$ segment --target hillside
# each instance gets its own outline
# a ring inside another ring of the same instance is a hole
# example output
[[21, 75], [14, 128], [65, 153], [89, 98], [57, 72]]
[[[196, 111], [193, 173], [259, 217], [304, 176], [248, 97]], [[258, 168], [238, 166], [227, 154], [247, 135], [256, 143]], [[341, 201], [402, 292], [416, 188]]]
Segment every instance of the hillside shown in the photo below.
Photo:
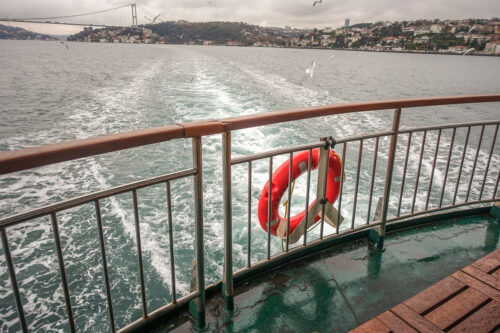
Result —
[[0, 39], [26, 40], [58, 40], [51, 36], [37, 33], [23, 29], [23, 28], [8, 26], [0, 24]]

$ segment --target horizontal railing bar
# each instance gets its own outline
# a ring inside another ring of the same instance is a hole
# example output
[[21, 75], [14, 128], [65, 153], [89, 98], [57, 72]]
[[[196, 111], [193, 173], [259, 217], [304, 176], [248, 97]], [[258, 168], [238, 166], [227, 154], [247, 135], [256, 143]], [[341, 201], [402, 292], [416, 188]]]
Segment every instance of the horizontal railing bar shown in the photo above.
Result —
[[200, 296], [200, 292], [196, 291], [181, 298], [175, 303], [170, 303], [159, 308], [149, 313], [146, 318], [141, 318], [130, 324], [118, 330], [117, 332], [120, 333], [132, 332], [137, 331], [146, 325], [166, 315], [170, 312], [185, 305], [190, 301]]
[[102, 154], [166, 141], [183, 137], [184, 130], [181, 126], [175, 125], [160, 127], [90, 138], [86, 139], [69, 141], [0, 153], [0, 175], [12, 172], [20, 171], [36, 167]]
[[500, 120], [494, 120], [490, 121], [483, 121], [464, 123], [460, 123], [444, 125], [438, 125], [423, 127], [413, 128], [409, 128], [401, 129], [398, 134], [406, 134], [410, 132], [430, 131], [437, 130], [453, 129], [454, 128], [466, 127], [471, 126], [471, 127], [480, 126], [484, 126], [500, 124]]
[[63, 201], [37, 209], [8, 217], [0, 220], [0, 228], [4, 228], [10, 226], [32, 219], [44, 216], [54, 212], [60, 211], [101, 199], [149, 186], [155, 185], [169, 180], [173, 180], [190, 176], [196, 174], [197, 170], [192, 168], [182, 171], [155, 177], [115, 187], [86, 195]]
[[[332, 234], [327, 236], [322, 239], [317, 239], [313, 241], [309, 242], [305, 245], [299, 246], [289, 250], [288, 252], [284, 252], [273, 255], [271, 258], [262, 260], [254, 264], [250, 267], [245, 267], [237, 271], [233, 274], [233, 278], [236, 280], [245, 275], [250, 271], [257, 270], [262, 266], [267, 266], [269, 261], [277, 260], [283, 257], [293, 256], [295, 252], [301, 251], [304, 247], [313, 247], [318, 244], [324, 242], [325, 243], [334, 238], [338, 238], [352, 234], [381, 225], [383, 224], [380, 220], [369, 224], [365, 224], [357, 226], [353, 229], [346, 229], [336, 234]], [[428, 213], [441, 211], [463, 206], [481, 204], [495, 202], [500, 202], [500, 198], [487, 200], [476, 201], [447, 206], [444, 206], [440, 208], [431, 209], [427, 211], [417, 212], [413, 214], [402, 215], [399, 217], [388, 219], [387, 222], [395, 223], [400, 220], [404, 220], [418, 215], [422, 215]]]
[[500, 101], [500, 94], [492, 94], [490, 95], [477, 95], [461, 96], [439, 97], [419, 98], [402, 100], [382, 101], [355, 103], [346, 103], [292, 110], [275, 111], [222, 119], [220, 121], [224, 123], [225, 130], [238, 130], [253, 127], [300, 120], [309, 118], [358, 112], [391, 109], [444, 105], [453, 104], [496, 102]]
[[218, 134], [226, 131], [300, 120], [309, 118], [359, 112], [390, 109], [471, 103], [500, 102], [500, 94], [488, 94], [484, 95], [471, 95], [444, 97], [433, 97], [386, 101], [379, 101], [356, 103], [345, 103], [300, 109], [268, 112], [216, 120], [184, 123], [92, 138], [65, 142], [0, 153], [0, 175], [56, 163], [112, 152], [180, 138], [200, 137], [207, 135]]
[[[295, 260], [309, 256], [313, 253], [318, 253], [322, 251], [330, 249], [337, 244], [339, 245], [343, 243], [352, 241], [359, 238], [353, 236], [364, 233], [367, 237], [366, 231], [383, 223], [379, 220], [378, 222], [360, 226], [353, 230], [349, 229], [342, 232], [341, 237], [337, 235], [330, 235], [321, 240], [318, 239], [309, 243], [307, 246], [299, 246], [294, 248], [287, 253], [281, 253], [273, 256], [271, 260], [263, 260], [249, 268], [243, 268], [235, 272], [235, 280], [239, 283], [250, 280], [254, 276], [261, 273], [265, 270], [275, 270], [281, 266], [290, 262], [290, 260]], [[490, 208], [485, 207], [473, 208], [470, 210], [465, 210], [447, 213], [435, 214], [436, 220], [442, 219], [449, 214], [452, 216], [467, 216], [486, 213]], [[410, 227], [406, 224], [414, 219], [407, 219], [397, 223], [392, 223], [387, 226], [388, 232], [392, 232]], [[424, 216], [421, 223], [426, 223]]]
[[356, 227], [353, 229], [345, 229], [344, 231], [326, 236], [321, 239], [319, 238], [309, 242], [305, 245], [298, 246], [291, 249], [287, 252], [278, 253], [267, 259], [262, 260], [254, 264], [250, 267], [246, 267], [239, 270], [233, 273], [233, 279], [237, 280], [238, 279], [249, 271], [258, 270], [260, 266], [264, 266], [268, 264], [269, 261], [277, 260], [283, 257], [289, 256], [293, 256], [294, 253], [300, 251], [304, 248], [313, 247], [318, 244], [323, 242], [327, 242], [333, 238], [337, 238], [351, 234], [383, 224], [381, 221], [377, 221], [368, 225], [364, 224]]
[[[317, 148], [324, 146], [325, 145], [324, 141], [319, 143], [308, 144], [286, 148], [278, 149], [256, 154], [240, 157], [233, 158], [231, 164], [234, 165], [266, 158], [271, 157], [269, 156], [283, 155], [288, 153]], [[391, 131], [385, 131], [376, 133], [359, 136], [344, 138], [336, 140], [336, 144], [342, 144], [344, 143], [362, 140], [380, 137], [392, 135], [394, 133]]]
[[[261, 153], [240, 157], [236, 157], [232, 159], [231, 164], [234, 165], [266, 158], [273, 156], [286, 154], [291, 152], [295, 152], [323, 146], [323, 143], [313, 143], [287, 148], [283, 148]], [[462, 127], [467, 127], [495, 125], [500, 124], [500, 120], [495, 120], [493, 121], [482, 121], [467, 123], [461, 123], [445, 125], [439, 125], [423, 127], [400, 129], [399, 134], [404, 134], [427, 131], [450, 129]], [[383, 137], [392, 135], [393, 131], [383, 131], [375, 133], [345, 138], [336, 139], [336, 143], [340, 144], [357, 141]]]
[[[297, 110], [288, 110], [202, 122], [187, 123], [75, 141], [9, 152], [0, 153], [0, 175], [31, 168], [140, 146], [179, 138], [196, 137], [219, 133], [228, 130], [233, 130], [323, 116], [366, 111], [389, 109], [465, 103], [500, 102], [500, 94], [491, 95], [466, 96], [431, 98], [380, 102], [350, 103]], [[0, 219], [0, 230], [5, 233], [5, 228], [32, 219], [52, 214], [53, 224], [57, 228], [55, 213], [77, 206], [130, 191], [136, 196], [136, 190], [142, 188], [198, 174], [197, 170], [193, 168], [147, 179], [63, 201], [27, 212]], [[352, 234], [381, 225], [381, 220], [370, 224], [344, 230], [320, 239], [313, 241], [306, 245], [292, 249], [286, 252], [270, 256], [270, 233], [268, 229], [268, 238], [267, 259], [234, 273], [232, 278], [236, 278], [244, 272], [255, 269], [276, 259], [285, 257], [301, 249], [327, 241], [331, 239]], [[142, 285], [143, 317], [121, 329], [119, 332], [126, 332], [138, 329], [182, 306], [191, 300], [201, 295], [200, 291], [194, 292], [178, 300], [168, 304], [150, 313], [147, 313], [144, 287]], [[324, 146], [323, 141], [309, 144], [279, 149], [232, 159], [231, 165], [246, 163], [261, 159], [270, 158], [270, 181], [272, 184], [272, 158], [277, 155], [292, 154], [298, 151], [316, 148]], [[478, 200], [418, 211], [388, 219], [387, 222], [394, 222], [418, 216], [455, 208], [500, 201], [499, 199], [482, 200]], [[480, 126], [499, 125], [500, 121], [490, 121], [401, 129], [399, 134], [458, 128]], [[393, 135], [393, 130], [365, 135], [340, 139], [336, 142], [344, 145], [344, 157], [346, 142], [359, 141], [362, 146], [363, 140]], [[137, 199], [135, 198], [134, 208], [138, 227]], [[497, 181], [497, 188], [500, 177], [500, 172]], [[139, 242], [139, 256], [141, 251]], [[72, 320], [70, 312], [70, 325]], [[431, 182], [429, 188], [433, 187]]]
[[272, 156], [282, 155], [292, 153], [299, 151], [317, 148], [325, 146], [325, 142], [317, 142], [313, 143], [307, 144], [287, 148], [282, 148], [269, 151], [240, 157], [236, 157], [231, 159], [231, 165], [235, 165], [254, 161], [271, 157]]
[[365, 135], [357, 136], [353, 137], [336, 139], [336, 144], [340, 144], [357, 141], [370, 139], [375, 138], [379, 138], [385, 136], [389, 136], [395, 133], [392, 131], [382, 131], [384, 132], [379, 132]]
[[465, 202], [457, 204], [453, 204], [445, 206], [433, 208], [431, 209], [419, 211], [398, 216], [387, 220], [388, 223], [393, 222], [412, 217], [426, 214], [430, 214], [436, 212], [444, 210], [448, 210], [454, 208], [455, 208], [472, 205], [483, 204], [494, 202], [500, 202], [499, 198], [495, 199], [477, 200], [473, 201]]

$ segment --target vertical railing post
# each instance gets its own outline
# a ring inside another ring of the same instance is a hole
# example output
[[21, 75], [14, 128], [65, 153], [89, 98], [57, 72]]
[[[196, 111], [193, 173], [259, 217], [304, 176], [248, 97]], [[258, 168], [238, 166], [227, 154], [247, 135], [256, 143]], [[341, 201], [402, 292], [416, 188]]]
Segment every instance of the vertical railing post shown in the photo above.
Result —
[[273, 193], [272, 192], [273, 188], [272, 184], [273, 180], [273, 156], [269, 156], [269, 165], [268, 198], [268, 212], [267, 233], [267, 259], [269, 260], [271, 257], [271, 238], [272, 218], [272, 197]]
[[222, 139], [222, 144], [223, 184], [223, 198], [224, 220], [224, 264], [222, 290], [223, 297], [225, 300], [227, 310], [232, 311], [234, 308], [233, 298], [232, 253], [232, 202], [231, 167], [231, 131], [223, 132]]
[[248, 161], [248, 191], [247, 216], [247, 267], [251, 267], [251, 224], [252, 208], [251, 210], [252, 204], [252, 192], [251, 194], [252, 186], [252, 161]]
[[68, 319], [70, 327], [70, 332], [74, 333], [76, 330], [74, 321], [73, 314], [69, 292], [69, 287], [67, 281], [64, 263], [58, 225], [56, 214], [55, 212], [51, 212], [51, 218], [53, 233], [56, 245], [56, 251], [59, 265], [61, 282], [62, 284], [65, 301]]
[[327, 199], [326, 195], [327, 191], [329, 160], [330, 153], [333, 137], [324, 137], [319, 139], [324, 142], [325, 142], [325, 146], [319, 149], [318, 173], [317, 190], [317, 198], [321, 205], [321, 211], [320, 234], [320, 239], [323, 239], [326, 203], [327, 203]]
[[392, 127], [392, 133], [390, 143], [388, 161], [385, 182], [381, 220], [382, 224], [371, 230], [369, 237], [369, 243], [378, 251], [383, 250], [387, 218], [393, 171], [397, 144], [397, 139], [399, 132], [399, 127], [401, 115], [401, 108], [399, 108], [394, 111]]
[[196, 271], [195, 278], [195, 282], [196, 290], [200, 295], [189, 303], [189, 312], [194, 318], [199, 329], [205, 327], [205, 291], [204, 270], [203, 227], [203, 207], [202, 184], [202, 164], [201, 137], [194, 137], [192, 140], [193, 166], [197, 171], [194, 178], [194, 206], [195, 212], [194, 216], [195, 220], [195, 267]]
[[105, 286], [109, 318], [110, 320], [110, 328], [113, 333], [116, 331], [114, 319], [111, 291], [108, 273], [108, 268], [106, 256], [104, 237], [102, 223], [101, 210], [99, 200], [94, 200], [95, 205], [96, 217], [98, 228], [100, 248], [101, 248], [101, 254]]
[[147, 303], [146, 296], [145, 281], [143, 265], [142, 252], [141, 239], [140, 232], [139, 211], [138, 206], [137, 191], [134, 189], [132, 192], [133, 198], [134, 218], [135, 222], [136, 240], [136, 244], [138, 256], [138, 262], [139, 274], [140, 286], [141, 302], [142, 306], [143, 318], [147, 318], [148, 314], [147, 309]]
[[7, 234], [5, 228], [1, 228], [1, 239], [8, 269], [12, 287], [13, 292], [16, 304], [19, 320], [21, 326], [22, 332], [28, 332], [28, 326], [26, 322], [25, 316], [22, 303], [18, 285], [14, 266], [11, 255]]

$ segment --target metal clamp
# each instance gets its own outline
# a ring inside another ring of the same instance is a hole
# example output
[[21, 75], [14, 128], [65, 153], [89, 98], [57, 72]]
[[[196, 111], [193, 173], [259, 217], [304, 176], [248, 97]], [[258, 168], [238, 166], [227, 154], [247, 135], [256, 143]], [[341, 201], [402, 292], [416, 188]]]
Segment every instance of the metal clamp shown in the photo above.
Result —
[[334, 149], [336, 144], [337, 144], [336, 140], [331, 136], [327, 136], [329, 137], [324, 137], [320, 138], [320, 142], [321, 141], [325, 142], [325, 149]]
[[[325, 144], [324, 148], [320, 148], [318, 166], [318, 176], [316, 193], [317, 200], [311, 208], [307, 208], [308, 212], [304, 218], [299, 223], [299, 224], [289, 238], [289, 242], [293, 244], [298, 241], [301, 236], [311, 227], [316, 223], [315, 218], [319, 215], [321, 219], [320, 226], [320, 238], [323, 238], [324, 221], [332, 227], [338, 229], [340, 224], [343, 220], [343, 218], [329, 201], [326, 197], [326, 192], [328, 180], [328, 174], [330, 150], [335, 147], [337, 142], [332, 136], [326, 137], [320, 138], [320, 141], [324, 142]], [[283, 239], [287, 233], [285, 232], [286, 224], [287, 223], [279, 224], [277, 234]]]

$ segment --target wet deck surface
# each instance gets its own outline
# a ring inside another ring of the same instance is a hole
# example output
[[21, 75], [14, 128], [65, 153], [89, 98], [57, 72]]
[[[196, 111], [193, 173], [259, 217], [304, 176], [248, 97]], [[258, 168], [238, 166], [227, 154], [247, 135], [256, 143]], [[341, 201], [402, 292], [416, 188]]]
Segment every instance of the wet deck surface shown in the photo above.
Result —
[[351, 333], [414, 332], [469, 332], [484, 333], [491, 332], [500, 327], [500, 250], [497, 250], [471, 264], [404, 302], [372, 319], [351, 331]]
[[[347, 332], [392, 308], [499, 248], [500, 220], [485, 214], [448, 220], [387, 235], [384, 253], [370, 253], [365, 240], [337, 247], [300, 262], [290, 264], [264, 276], [255, 279], [245, 285], [235, 287], [235, 303], [237, 310], [232, 314], [225, 312], [223, 299], [218, 295], [208, 299], [206, 311], [209, 325], [207, 332]], [[170, 324], [156, 332], [169, 329], [178, 332], [194, 331], [190, 322], [178, 323], [174, 325]]]

